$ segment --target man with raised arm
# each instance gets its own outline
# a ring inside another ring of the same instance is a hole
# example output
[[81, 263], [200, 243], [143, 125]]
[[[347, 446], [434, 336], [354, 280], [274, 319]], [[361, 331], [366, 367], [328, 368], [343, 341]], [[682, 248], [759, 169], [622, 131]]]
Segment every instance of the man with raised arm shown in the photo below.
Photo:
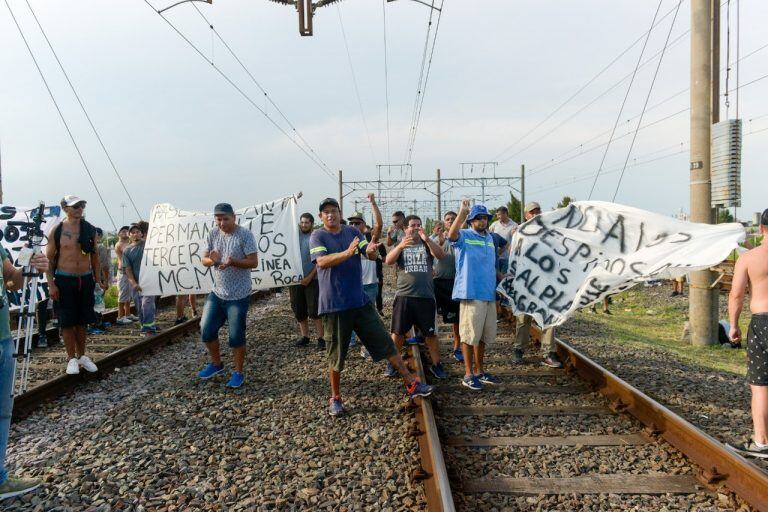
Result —
[[203, 254], [202, 264], [207, 267], [212, 267], [214, 286], [205, 303], [201, 320], [201, 335], [212, 360], [197, 374], [201, 379], [207, 380], [224, 371], [224, 366], [221, 359], [218, 335], [220, 328], [227, 322], [229, 327], [229, 345], [233, 352], [234, 370], [226, 386], [232, 388], [240, 388], [244, 382], [244, 365], [246, 353], [246, 323], [251, 291], [251, 269], [258, 265], [256, 242], [252, 232], [237, 224], [235, 213], [231, 205], [227, 203], [219, 203], [213, 208], [216, 225], [208, 235], [206, 248]]
[[327, 198], [320, 203], [319, 210], [323, 227], [314, 231], [310, 243], [312, 257], [317, 266], [320, 289], [319, 312], [323, 319], [325, 330], [331, 392], [329, 403], [329, 415], [336, 416], [345, 412], [340, 392], [340, 379], [349, 346], [351, 332], [355, 331], [375, 362], [387, 358], [401, 375], [411, 398], [430, 395], [433, 390], [432, 386], [419, 382], [417, 377], [411, 374], [398, 353], [370, 299], [363, 290], [361, 258], [376, 259], [378, 244], [368, 242], [360, 231], [354, 227], [342, 225], [339, 204], [334, 198]]
[[[471, 207], [468, 198], [461, 201], [458, 217], [449, 229], [447, 237], [455, 248], [456, 270], [453, 299], [460, 301], [459, 328], [465, 368], [465, 375], [462, 381], [463, 385], [473, 390], [481, 390], [484, 384], [497, 385], [498, 380], [484, 370], [484, 356], [486, 345], [495, 341], [497, 331], [495, 302], [496, 298], [496, 285], [501, 276], [496, 267], [496, 247], [487, 226], [490, 214], [485, 206], [478, 204]], [[460, 229], [466, 220], [470, 223], [470, 229]]]
[[752, 314], [747, 337], [747, 379], [752, 393], [751, 408], [754, 431], [752, 439], [745, 442], [741, 449], [751, 455], [762, 458], [768, 458], [768, 243], [764, 240], [768, 233], [768, 208], [762, 212], [759, 229], [760, 233], [764, 238], [761, 245], [741, 255], [736, 262], [728, 304], [730, 327], [729, 336], [732, 342], [740, 342], [742, 338], [739, 321], [747, 285], [750, 290], [750, 310]]
[[[5, 250], [0, 246], [0, 259], [2, 266], [2, 273], [0, 277], [0, 448], [0, 499], [11, 498], [34, 490], [42, 483], [38, 480], [24, 479], [9, 476], [5, 464], [14, 398], [14, 373], [13, 369], [15, 348], [10, 325], [9, 305], [6, 298], [6, 290], [18, 291], [23, 284], [24, 277], [21, 268], [14, 267]], [[49, 268], [48, 258], [42, 254], [32, 255], [30, 264], [38, 272], [47, 272]]]
[[95, 322], [94, 301], [95, 285], [102, 285], [99, 273], [100, 263], [95, 240], [96, 234], [95, 228], [83, 218], [86, 201], [74, 195], [68, 195], [62, 199], [61, 206], [67, 217], [52, 230], [52, 241], [46, 245], [46, 255], [52, 263], [46, 274], [51, 298], [58, 303], [58, 318], [67, 354], [68, 361], [66, 374], [78, 374], [81, 367], [90, 372], [97, 372], [97, 367], [85, 353], [87, 325]]
[[460, 363], [465, 362], [460, 342], [459, 319], [459, 312], [460, 302], [453, 299], [453, 293], [456, 271], [455, 251], [451, 241], [447, 239], [447, 234], [457, 217], [456, 213], [448, 210], [443, 217], [443, 224], [436, 224], [435, 231], [431, 238], [444, 250], [444, 257], [434, 263], [434, 288], [437, 311], [442, 317], [444, 323], [451, 325], [453, 336], [453, 357]]

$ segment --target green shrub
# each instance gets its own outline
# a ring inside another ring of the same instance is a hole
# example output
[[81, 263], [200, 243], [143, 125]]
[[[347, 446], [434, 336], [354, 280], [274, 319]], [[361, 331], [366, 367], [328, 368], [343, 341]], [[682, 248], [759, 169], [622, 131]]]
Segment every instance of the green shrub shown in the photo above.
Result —
[[118, 303], [118, 290], [116, 285], [112, 285], [106, 292], [104, 296], [105, 309], [113, 309], [117, 307]]

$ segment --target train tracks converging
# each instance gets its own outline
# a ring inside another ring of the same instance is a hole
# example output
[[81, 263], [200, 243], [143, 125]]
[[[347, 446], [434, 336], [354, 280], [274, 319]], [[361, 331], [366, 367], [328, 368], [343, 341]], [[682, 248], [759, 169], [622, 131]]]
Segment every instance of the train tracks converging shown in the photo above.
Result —
[[[509, 499], [526, 496], [537, 502], [541, 496], [580, 496], [599, 495], [618, 500], [622, 495], [650, 507], [646, 498], [663, 507], [698, 500], [703, 504], [727, 488], [758, 511], [768, 511], [768, 474], [656, 401], [603, 368], [562, 341], [558, 341], [558, 352], [566, 367], [560, 370], [539, 366], [537, 357], [527, 357], [524, 366], [510, 364], [514, 340], [501, 338], [488, 348], [489, 370], [503, 382], [477, 392], [462, 387], [456, 377], [442, 382], [432, 399], [417, 399], [415, 434], [421, 448], [421, 465], [412, 476], [423, 483], [430, 511], [479, 510], [498, 504], [498, 508], [517, 504]], [[419, 347], [412, 347], [414, 366], [424, 378], [424, 368]]]

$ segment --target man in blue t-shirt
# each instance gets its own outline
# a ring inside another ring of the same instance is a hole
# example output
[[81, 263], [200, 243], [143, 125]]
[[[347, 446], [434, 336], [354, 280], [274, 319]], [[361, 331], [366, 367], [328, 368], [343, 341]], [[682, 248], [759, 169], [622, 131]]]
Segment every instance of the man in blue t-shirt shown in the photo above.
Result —
[[[478, 204], [470, 208], [470, 201], [464, 198], [457, 218], [448, 232], [448, 238], [455, 249], [456, 271], [453, 299], [460, 301], [459, 328], [465, 367], [465, 375], [461, 383], [473, 390], [481, 390], [484, 384], [497, 384], [498, 380], [483, 369], [485, 346], [495, 340], [497, 331], [496, 320], [495, 288], [500, 276], [496, 269], [497, 249], [492, 236], [488, 231], [489, 212], [485, 206]], [[470, 229], [459, 229], [466, 221], [470, 224]]]
[[323, 227], [313, 232], [310, 239], [310, 254], [317, 267], [319, 287], [318, 311], [323, 320], [329, 366], [331, 392], [329, 415], [336, 416], [345, 412], [340, 394], [340, 378], [348, 350], [352, 331], [356, 332], [360, 340], [375, 362], [386, 358], [395, 367], [402, 377], [410, 397], [427, 396], [432, 393], [433, 387], [420, 382], [408, 369], [397, 351], [373, 304], [364, 292], [362, 280], [361, 256], [373, 260], [377, 257], [378, 243], [369, 243], [359, 229], [341, 224], [341, 211], [336, 199], [328, 198], [321, 202], [319, 210]]

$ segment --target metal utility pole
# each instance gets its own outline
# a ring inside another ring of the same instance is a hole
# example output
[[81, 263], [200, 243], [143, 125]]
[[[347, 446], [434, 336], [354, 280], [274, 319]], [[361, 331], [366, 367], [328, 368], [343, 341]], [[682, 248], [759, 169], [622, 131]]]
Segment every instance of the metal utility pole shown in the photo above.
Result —
[[343, 174], [342, 170], [339, 170], [338, 173], [339, 196], [340, 213], [341, 213], [343, 217], [343, 202], [344, 198], [343, 189]]
[[[690, 94], [691, 111], [690, 120], [691, 145], [690, 152], [690, 192], [691, 222], [713, 224], [711, 200], [711, 125], [719, 119], [719, 68], [717, 55], [719, 51], [719, 0], [691, 0], [691, 59]], [[706, 270], [690, 273], [689, 308], [691, 343], [697, 346], [704, 346], [717, 343], [718, 302], [718, 291], [712, 287], [715, 277], [713, 272]]]
[[436, 192], [437, 210], [436, 208], [437, 216], [437, 221], [442, 220], [442, 214], [441, 191], [441, 170], [437, 168], [436, 173]]
[[521, 208], [520, 216], [521, 222], [525, 222], [525, 217], [524, 213], [525, 209], [525, 165], [523, 164], [521, 165], [520, 180], [521, 184], [520, 186], [521, 196], [520, 200]]

